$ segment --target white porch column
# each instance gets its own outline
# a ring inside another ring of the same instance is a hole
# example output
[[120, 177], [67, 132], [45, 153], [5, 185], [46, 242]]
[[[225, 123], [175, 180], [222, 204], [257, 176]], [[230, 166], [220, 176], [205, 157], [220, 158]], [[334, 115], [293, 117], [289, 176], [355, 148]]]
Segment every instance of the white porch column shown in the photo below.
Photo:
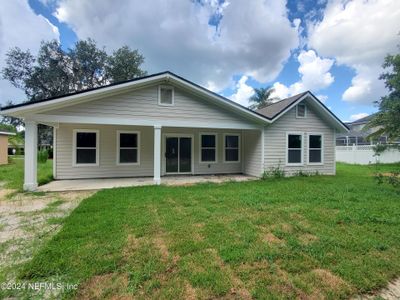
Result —
[[35, 191], [38, 185], [37, 182], [37, 156], [38, 138], [37, 123], [33, 121], [25, 121], [25, 146], [24, 169], [24, 182], [23, 189], [26, 191]]
[[158, 186], [161, 182], [161, 130], [162, 126], [157, 125], [155, 126], [154, 127], [154, 183]]

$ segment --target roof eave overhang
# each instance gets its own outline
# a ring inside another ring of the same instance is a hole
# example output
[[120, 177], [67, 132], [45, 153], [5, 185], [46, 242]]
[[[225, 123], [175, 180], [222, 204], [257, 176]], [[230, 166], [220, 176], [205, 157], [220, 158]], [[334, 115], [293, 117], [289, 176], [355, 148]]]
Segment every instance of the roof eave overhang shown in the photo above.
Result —
[[4, 132], [0, 131], [0, 135], [10, 136], [14, 136], [17, 134], [10, 132]]
[[39, 113], [46, 111], [60, 108], [76, 104], [87, 101], [89, 101], [119, 93], [129, 90], [134, 87], [139, 88], [151, 83], [162, 81], [165, 75], [161, 74], [159, 75], [142, 79], [137, 81], [124, 83], [121, 84], [103, 88], [104, 89], [97, 89], [60, 98], [52, 100], [39, 102], [30, 104], [23, 106], [7, 109], [7, 108], [0, 110], [0, 114], [10, 116], [23, 118], [29, 115]]
[[183, 78], [169, 72], [168, 72], [135, 81], [120, 84], [96, 90], [89, 91], [60, 98], [52, 100], [39, 102], [18, 107], [0, 110], [0, 115], [4, 115], [22, 118], [26, 118], [32, 115], [88, 101], [90, 101], [139, 88], [158, 83], [167, 83], [169, 82], [185, 89], [191, 92], [208, 98], [218, 105], [229, 109], [235, 111], [243, 116], [260, 124], [268, 124], [272, 122], [266, 117], [250, 110], [234, 102], [208, 90]]

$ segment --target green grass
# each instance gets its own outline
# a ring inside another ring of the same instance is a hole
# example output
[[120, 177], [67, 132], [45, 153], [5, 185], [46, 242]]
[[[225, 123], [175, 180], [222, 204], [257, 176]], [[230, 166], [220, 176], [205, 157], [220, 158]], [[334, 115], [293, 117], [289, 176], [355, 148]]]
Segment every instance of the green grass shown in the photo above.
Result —
[[[63, 222], [62, 230], [24, 266], [19, 279], [39, 282], [59, 280], [66, 283], [79, 283], [79, 291], [65, 292], [64, 297], [105, 298], [133, 294], [141, 298], [175, 299], [188, 297], [195, 294], [200, 298], [246, 296], [263, 299], [306, 297], [336, 299], [370, 291], [385, 286], [389, 280], [400, 275], [400, 195], [392, 186], [377, 185], [372, 178], [373, 167], [338, 164], [336, 176], [299, 177], [240, 183], [208, 184], [180, 187], [153, 186], [104, 190], [83, 201]], [[400, 165], [388, 165], [381, 167], [387, 172]]]
[[[0, 182], [5, 182], [5, 188], [19, 190], [17, 191], [22, 191], [24, 178], [24, 160], [19, 158], [17, 159], [12, 159], [8, 165], [4, 165], [0, 166]], [[41, 185], [49, 182], [53, 180], [52, 167], [52, 160], [49, 160], [45, 163], [38, 163], [38, 184]]]

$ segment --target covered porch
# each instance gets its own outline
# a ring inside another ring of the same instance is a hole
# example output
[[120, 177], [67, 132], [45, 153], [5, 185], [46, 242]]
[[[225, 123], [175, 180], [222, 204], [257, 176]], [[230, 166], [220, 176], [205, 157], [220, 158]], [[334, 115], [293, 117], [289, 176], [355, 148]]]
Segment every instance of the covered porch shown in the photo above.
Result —
[[[102, 123], [80, 118], [78, 123], [62, 117], [59, 124], [48, 118], [41, 120], [26, 120], [25, 145], [25, 167], [24, 190], [31, 191], [45, 191], [80, 190], [156, 184], [189, 184], [201, 182], [222, 182], [231, 180], [238, 181], [253, 179], [262, 175], [264, 155], [263, 127], [239, 124], [202, 124], [174, 122], [159, 124], [135, 124], [135, 120], [111, 120], [103, 119]], [[38, 188], [37, 179], [37, 127], [39, 123], [50, 125], [54, 128], [54, 151], [53, 174], [55, 181]], [[131, 136], [133, 143], [124, 145], [121, 140]], [[93, 145], [89, 144], [92, 139]]]

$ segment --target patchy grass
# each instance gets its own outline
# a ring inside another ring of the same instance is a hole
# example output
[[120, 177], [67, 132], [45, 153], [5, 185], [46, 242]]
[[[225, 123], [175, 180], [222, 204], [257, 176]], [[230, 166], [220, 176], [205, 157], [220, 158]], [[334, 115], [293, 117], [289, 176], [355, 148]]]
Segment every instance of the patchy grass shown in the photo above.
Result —
[[[11, 283], [15, 282], [17, 274], [21, 272], [21, 269], [32, 257], [61, 227], [64, 217], [70, 213], [78, 204], [81, 200], [93, 194], [93, 192], [67, 192], [63, 193], [15, 193], [5, 201], [0, 201], [0, 284]], [[43, 299], [43, 297], [49, 298], [48, 291], [39, 291], [36, 295], [32, 295], [32, 290], [24, 289], [10, 291], [0, 286], [0, 299], [7, 298], [8, 293], [17, 293], [15, 298], [20, 299]]]
[[[79, 283], [78, 291], [66, 291], [63, 296], [82, 298], [122, 298], [129, 295], [160, 299], [234, 297], [245, 299], [253, 298], [347, 298], [352, 295], [371, 291], [386, 285], [388, 281], [400, 274], [400, 196], [391, 186], [375, 184], [372, 177], [373, 167], [338, 164], [337, 176], [322, 176], [287, 178], [242, 183], [208, 184], [180, 187], [153, 186], [104, 190], [85, 200], [63, 222], [63, 227], [23, 268], [19, 275], [20, 280], [53, 282], [55, 278], [69, 284]], [[398, 169], [400, 165], [388, 165], [385, 169]]]
[[[15, 158], [7, 165], [0, 166], [0, 182], [5, 182], [4, 188], [11, 189], [19, 191], [22, 191], [23, 186], [24, 174], [24, 160], [19, 158]], [[53, 180], [52, 167], [52, 160], [49, 160], [45, 163], [38, 163], [38, 184], [42, 185], [49, 182]]]

